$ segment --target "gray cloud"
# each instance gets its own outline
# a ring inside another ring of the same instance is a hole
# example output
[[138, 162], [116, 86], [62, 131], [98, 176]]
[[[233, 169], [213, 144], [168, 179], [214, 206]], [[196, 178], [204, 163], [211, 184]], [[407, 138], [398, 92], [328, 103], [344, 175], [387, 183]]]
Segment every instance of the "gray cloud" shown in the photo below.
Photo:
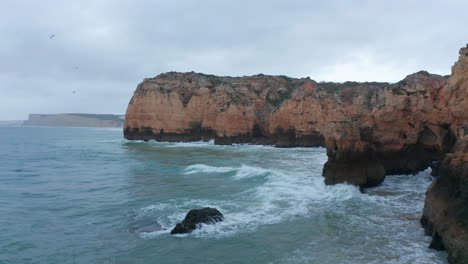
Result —
[[[124, 113], [128, 102], [137, 84], [144, 78], [168, 71], [194, 71], [222, 75], [281, 74], [297, 77], [309, 76], [316, 80], [341, 81], [349, 80], [364, 81], [398, 81], [408, 74], [422, 69], [441, 74], [448, 74], [460, 47], [467, 43], [465, 13], [468, 8], [468, 1], [417, 1], [407, 0], [385, 1], [374, 0], [298, 1], [249, 1], [179, 0], [139, 1], [122, 0], [106, 1], [7, 1], [0, 3], [0, 120], [26, 118], [28, 113], [84, 112], [93, 113]], [[49, 39], [50, 34], [55, 34], [54, 39]]]

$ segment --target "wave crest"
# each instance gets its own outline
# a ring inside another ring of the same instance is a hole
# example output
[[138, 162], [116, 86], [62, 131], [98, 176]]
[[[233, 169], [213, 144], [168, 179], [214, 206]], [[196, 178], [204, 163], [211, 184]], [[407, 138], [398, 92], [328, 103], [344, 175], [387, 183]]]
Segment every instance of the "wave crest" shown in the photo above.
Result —
[[239, 167], [216, 167], [203, 164], [195, 164], [191, 165], [184, 169], [183, 174], [187, 175], [201, 173], [223, 173], [236, 172], [232, 177], [233, 179], [238, 180], [247, 178], [251, 178], [257, 176], [261, 176], [272, 175], [276, 173], [275, 171], [266, 169], [259, 167], [255, 167], [251, 166], [243, 165]]

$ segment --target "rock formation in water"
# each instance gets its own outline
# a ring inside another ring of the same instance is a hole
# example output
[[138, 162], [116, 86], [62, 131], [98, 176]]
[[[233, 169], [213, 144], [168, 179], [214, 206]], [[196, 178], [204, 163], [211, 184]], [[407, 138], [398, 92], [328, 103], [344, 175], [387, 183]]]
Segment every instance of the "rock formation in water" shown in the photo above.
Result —
[[216, 209], [207, 207], [208, 208], [197, 209], [193, 209], [188, 212], [185, 218], [182, 222], [177, 224], [170, 232], [172, 234], [191, 233], [194, 229], [198, 228], [200, 224], [213, 224], [224, 220], [223, 214]]
[[326, 184], [333, 184], [345, 182], [366, 187], [380, 184], [388, 174], [412, 174], [431, 166], [438, 175], [428, 192], [422, 222], [434, 239], [433, 247], [447, 247], [452, 262], [468, 259], [466, 247], [468, 243], [467, 193], [468, 189], [467, 177], [468, 93], [468, 47], [461, 49], [459, 61], [452, 67], [452, 75], [448, 77], [433, 74], [423, 71], [412, 74], [397, 83], [359, 83], [355, 82], [335, 83], [318, 83], [308, 78], [297, 79], [280, 76], [221, 77], [194, 73], [166, 73], [143, 81], [137, 88], [128, 106], [124, 128], [124, 134], [127, 139], [174, 141], [193, 141], [214, 139], [216, 144], [248, 143], [273, 145], [286, 147], [297, 146], [326, 146], [328, 158], [323, 170]]

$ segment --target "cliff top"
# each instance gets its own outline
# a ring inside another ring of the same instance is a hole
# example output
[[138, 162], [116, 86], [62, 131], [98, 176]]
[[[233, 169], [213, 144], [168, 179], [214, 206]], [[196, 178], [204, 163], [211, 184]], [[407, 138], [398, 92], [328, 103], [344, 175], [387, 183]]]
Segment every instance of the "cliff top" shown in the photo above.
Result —
[[340, 83], [338, 82], [316, 82], [308, 77], [302, 78], [294, 78], [281, 75], [268, 75], [260, 74], [249, 76], [237, 77], [221, 76], [192, 72], [169, 72], [160, 74], [153, 78], [147, 78], [140, 84], [135, 92], [142, 95], [151, 92], [156, 92], [169, 93], [174, 92], [178, 93], [185, 106], [189, 102], [190, 98], [200, 92], [200, 89], [207, 89], [212, 93], [221, 91], [229, 96], [235, 104], [250, 105], [255, 98], [252, 95], [265, 100], [275, 107], [279, 106], [284, 100], [300, 96], [313, 96], [319, 98], [331, 95], [335, 95], [343, 102], [352, 103], [356, 97], [363, 95], [370, 98], [374, 94], [389, 88], [396, 94], [405, 94], [417, 92], [424, 92], [425, 87], [431, 87], [438, 88], [445, 84], [447, 78], [436, 74], [431, 74], [426, 71], [421, 71], [408, 75], [405, 79], [397, 83], [381, 82], [361, 82], [349, 81]]

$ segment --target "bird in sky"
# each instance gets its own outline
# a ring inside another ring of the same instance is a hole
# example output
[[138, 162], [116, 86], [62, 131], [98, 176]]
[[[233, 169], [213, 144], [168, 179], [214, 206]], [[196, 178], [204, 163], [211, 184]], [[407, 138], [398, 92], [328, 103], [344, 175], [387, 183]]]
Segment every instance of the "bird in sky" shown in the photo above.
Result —
[[71, 92], [74, 94], [75, 94], [75, 91]]
[[55, 36], [55, 34], [51, 34], [49, 38], [49, 39], [53, 39]]

